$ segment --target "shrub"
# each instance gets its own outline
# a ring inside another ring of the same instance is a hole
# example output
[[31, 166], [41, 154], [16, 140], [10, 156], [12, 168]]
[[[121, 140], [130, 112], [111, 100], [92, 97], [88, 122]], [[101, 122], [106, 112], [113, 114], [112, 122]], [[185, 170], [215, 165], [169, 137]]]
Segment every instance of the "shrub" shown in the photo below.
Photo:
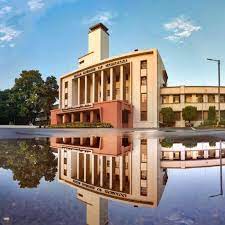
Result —
[[209, 126], [218, 124], [217, 123], [217, 121], [215, 120], [205, 120], [203, 124], [205, 126]]
[[97, 122], [92, 123], [88, 122], [74, 122], [76, 123], [71, 123], [55, 125], [50, 125], [49, 128], [110, 128], [114, 127], [109, 123]]
[[182, 112], [182, 116], [184, 120], [189, 122], [190, 124], [190, 121], [196, 120], [197, 116], [197, 108], [192, 106], [185, 106], [187, 107], [183, 108]]
[[175, 121], [175, 114], [172, 108], [170, 107], [166, 107], [161, 109], [161, 113], [163, 117], [163, 123], [167, 125], [168, 126], [172, 126]]
[[216, 119], [216, 111], [215, 106], [211, 106], [209, 107], [208, 116], [208, 120], [213, 121], [217, 120]]
[[160, 143], [162, 147], [169, 148], [171, 148], [173, 145], [173, 140], [168, 138], [164, 138]]

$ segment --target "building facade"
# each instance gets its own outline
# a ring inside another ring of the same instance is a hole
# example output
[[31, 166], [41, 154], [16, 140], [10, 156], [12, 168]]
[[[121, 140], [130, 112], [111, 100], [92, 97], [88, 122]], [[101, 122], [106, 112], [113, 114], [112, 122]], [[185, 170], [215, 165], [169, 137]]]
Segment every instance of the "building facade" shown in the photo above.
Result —
[[[115, 128], [143, 128], [158, 127], [162, 121], [160, 114], [161, 107], [170, 107], [175, 111], [176, 117], [175, 127], [185, 127], [185, 122], [182, 118], [182, 110], [185, 106], [190, 105], [196, 106], [198, 111], [198, 117], [196, 121], [193, 121], [194, 125], [198, 125], [205, 119], [207, 119], [209, 106], [215, 106], [218, 111], [218, 87], [187, 87], [183, 86], [177, 87], [167, 87], [167, 81], [168, 77], [162, 60], [157, 49], [142, 50], [138, 50], [122, 55], [114, 57], [109, 57], [109, 36], [108, 29], [101, 23], [90, 28], [88, 36], [88, 53], [78, 59], [78, 69], [61, 77], [59, 84], [59, 108], [51, 111], [51, 125], [79, 122], [100, 122], [109, 123]], [[221, 109], [225, 111], [225, 87], [221, 87]]]
[[166, 86], [167, 76], [162, 60], [157, 49], [153, 49], [141, 51], [136, 50], [127, 54], [109, 58], [109, 38], [108, 29], [102, 24], [98, 24], [90, 28], [88, 38], [88, 54], [78, 59], [79, 66], [78, 70], [60, 77], [59, 104], [59, 109], [51, 111], [51, 124], [57, 124], [79, 122], [95, 122], [99, 121], [109, 123], [115, 128], [148, 127], [159, 127], [160, 95], [160, 88]]
[[[214, 106], [218, 114], [218, 103], [219, 99], [218, 94], [218, 87], [214, 86], [177, 86], [175, 87], [167, 87], [161, 88], [161, 108], [171, 107], [175, 113], [175, 127], [185, 127], [185, 122], [182, 116], [182, 109], [188, 106], [193, 106], [197, 108], [197, 117], [195, 121], [191, 122], [196, 126], [200, 125], [203, 121], [208, 119], [208, 112], [210, 106]], [[225, 111], [225, 87], [221, 87], [220, 92], [220, 109], [222, 112], [222, 116]]]

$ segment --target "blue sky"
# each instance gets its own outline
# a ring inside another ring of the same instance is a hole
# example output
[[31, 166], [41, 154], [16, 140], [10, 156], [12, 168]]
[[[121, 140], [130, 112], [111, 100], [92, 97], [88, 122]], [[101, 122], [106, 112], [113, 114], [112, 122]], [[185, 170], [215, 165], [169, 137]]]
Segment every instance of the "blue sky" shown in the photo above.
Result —
[[224, 85], [225, 49], [225, 0], [142, 0], [138, 1], [134, 0], [0, 0], [0, 89], [10, 88], [22, 70], [37, 69], [45, 76], [52, 75], [58, 77], [77, 68], [77, 58], [87, 52], [87, 35], [89, 26], [101, 21], [110, 28], [110, 56], [116, 55], [139, 49], [158, 48], [162, 57], [169, 76], [169, 85], [217, 85], [217, 68], [215, 63], [205, 61], [207, 57], [218, 58], [222, 59], [222, 76], [221, 81]]

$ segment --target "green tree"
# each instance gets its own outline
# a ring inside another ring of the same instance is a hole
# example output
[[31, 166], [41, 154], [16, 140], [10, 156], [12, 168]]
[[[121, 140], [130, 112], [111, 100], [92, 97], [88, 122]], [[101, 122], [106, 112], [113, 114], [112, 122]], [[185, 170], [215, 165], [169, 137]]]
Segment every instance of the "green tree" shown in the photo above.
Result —
[[175, 121], [175, 114], [172, 108], [170, 107], [166, 107], [161, 109], [161, 113], [163, 117], [163, 123], [167, 125], [167, 126], [171, 126]]
[[197, 117], [197, 108], [192, 106], [185, 106], [187, 107], [183, 108], [182, 112], [182, 116], [184, 120], [189, 122], [195, 120]]
[[54, 155], [50, 148], [49, 143], [46, 139], [40, 140], [31, 139], [27, 140], [11, 140], [10, 142], [6, 141], [0, 141], [0, 167], [11, 170], [13, 174], [13, 179], [19, 182], [19, 186], [22, 188], [33, 188], [38, 186], [42, 178], [50, 182], [54, 180], [57, 170], [57, 160]]
[[9, 110], [10, 93], [10, 91], [11, 90], [7, 89], [3, 91], [0, 91], [0, 124], [9, 124], [10, 119], [9, 116], [10, 111]]
[[213, 121], [217, 120], [216, 119], [216, 111], [215, 106], [211, 106], [209, 107], [208, 116], [208, 120]]
[[20, 77], [15, 79], [15, 84], [12, 89], [12, 101], [16, 104], [19, 116], [24, 117], [26, 118], [28, 122], [34, 122], [42, 107], [41, 104], [41, 95], [42, 87], [44, 83], [41, 76], [40, 72], [36, 70], [32, 70], [28, 71], [23, 71], [20, 75]]
[[49, 76], [51, 77], [47, 77], [42, 88], [41, 99], [42, 107], [42, 111], [43, 109], [44, 113], [48, 120], [50, 114], [50, 110], [51, 110], [58, 97], [58, 90], [59, 86], [58, 86], [56, 78], [53, 76]]

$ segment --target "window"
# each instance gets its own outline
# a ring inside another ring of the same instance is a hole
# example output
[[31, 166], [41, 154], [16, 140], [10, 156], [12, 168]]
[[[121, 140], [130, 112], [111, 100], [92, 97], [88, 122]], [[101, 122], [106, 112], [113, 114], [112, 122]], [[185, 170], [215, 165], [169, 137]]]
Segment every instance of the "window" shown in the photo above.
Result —
[[165, 104], [169, 103], [169, 96], [168, 95], [164, 95], [163, 97], [162, 95], [162, 103]]
[[120, 88], [116, 88], [116, 95], [120, 95]]
[[84, 62], [84, 60], [83, 60], [79, 62], [79, 64], [83, 64]]
[[65, 88], [68, 88], [68, 82], [65, 82]]
[[146, 121], [147, 119], [147, 94], [146, 93], [142, 93], [141, 96], [141, 121]]
[[173, 98], [173, 103], [180, 103], [180, 95], [174, 95]]
[[142, 92], [141, 97], [141, 103], [147, 103], [147, 94], [145, 93], [143, 94]]
[[141, 77], [141, 86], [147, 85], [147, 78], [148, 77], [145, 76]]
[[141, 69], [147, 69], [147, 60], [143, 60], [142, 62], [141, 60]]
[[175, 112], [175, 119], [176, 121], [180, 121], [181, 119], [181, 112]]
[[185, 94], [185, 102], [187, 103], [191, 103], [192, 101], [192, 95], [191, 94], [187, 94], [186, 96]]
[[127, 86], [126, 88], [126, 93], [127, 95], [129, 90]]
[[147, 111], [141, 111], [141, 121], [146, 121], [147, 119]]
[[68, 170], [64, 169], [64, 176], [67, 176], [67, 171]]
[[147, 180], [147, 171], [146, 170], [142, 170], [141, 173], [141, 179], [143, 180]]
[[64, 164], [67, 164], [67, 158], [64, 158]]
[[116, 75], [116, 82], [119, 82], [120, 80], [120, 76], [118, 75]]
[[198, 94], [196, 96], [198, 104], [199, 103], [203, 103], [203, 94]]
[[107, 90], [107, 95], [109, 98], [110, 94], [110, 90]]
[[147, 187], [141, 187], [141, 195], [143, 196], [147, 196]]
[[225, 95], [220, 95], [220, 101], [221, 103], [225, 103]]
[[68, 93], [65, 93], [65, 98], [67, 101], [68, 97]]
[[147, 145], [147, 139], [141, 139], [141, 145]]
[[198, 111], [197, 114], [197, 121], [201, 121], [202, 120], [203, 112], [202, 111]]
[[215, 103], [215, 95], [210, 94], [209, 96], [208, 94], [208, 103]]
[[127, 110], [123, 110], [122, 113], [122, 123], [128, 123], [129, 116], [129, 112]]

